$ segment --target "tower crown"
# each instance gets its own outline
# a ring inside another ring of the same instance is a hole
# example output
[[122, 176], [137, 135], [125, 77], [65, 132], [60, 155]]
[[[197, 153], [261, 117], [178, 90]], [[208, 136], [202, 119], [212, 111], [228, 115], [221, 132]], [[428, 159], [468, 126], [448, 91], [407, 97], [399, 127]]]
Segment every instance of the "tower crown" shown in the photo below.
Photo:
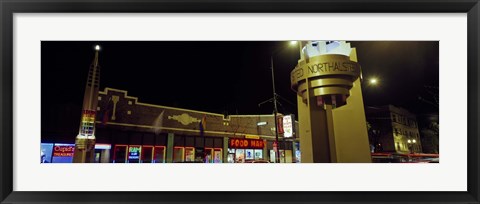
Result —
[[316, 97], [317, 101], [317, 105], [321, 106], [326, 105], [331, 105], [335, 108], [346, 104], [346, 100], [350, 95], [350, 90], [353, 86], [353, 82], [360, 76], [360, 65], [356, 62], [351, 60], [350, 57], [353, 49], [350, 47], [350, 43], [343, 41], [309, 41], [301, 50], [301, 57], [297, 65], [291, 73], [291, 88], [301, 96], [305, 103], [308, 97]]

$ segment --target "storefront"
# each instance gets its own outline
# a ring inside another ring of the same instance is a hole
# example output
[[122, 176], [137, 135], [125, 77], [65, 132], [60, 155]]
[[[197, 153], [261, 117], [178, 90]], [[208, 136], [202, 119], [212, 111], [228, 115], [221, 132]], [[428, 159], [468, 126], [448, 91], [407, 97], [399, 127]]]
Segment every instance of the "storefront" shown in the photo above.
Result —
[[[96, 142], [94, 160], [88, 162], [103, 163], [219, 163], [252, 162], [261, 160], [275, 162], [275, 151], [272, 151], [272, 144], [275, 139], [275, 122], [272, 115], [227, 115], [142, 103], [135, 97], [128, 96], [127, 91], [108, 88], [99, 92], [97, 112], [95, 124], [95, 134]], [[42, 161], [51, 163], [66, 162], [72, 162], [74, 146], [74, 141], [77, 130], [75, 126], [74, 131], [68, 133], [71, 137], [58, 140], [58, 136], [48, 131], [43, 132], [42, 141]], [[290, 137], [286, 150], [281, 146], [280, 151], [287, 162], [295, 162], [296, 151], [292, 148], [292, 143], [299, 140]], [[285, 125], [280, 133], [280, 137], [284, 137], [285, 133], [289, 133], [289, 125]], [[116, 98], [115, 103], [110, 98]], [[289, 124], [282, 120], [282, 124]], [[57, 142], [63, 144], [53, 144]]]
[[[223, 138], [191, 136], [170, 134], [170, 135], [164, 138], [170, 138], [163, 142], [161, 138], [155, 142], [149, 143], [145, 140], [143, 144], [117, 144], [114, 145], [113, 157], [112, 162], [115, 163], [190, 163], [194, 162], [199, 163], [223, 163]], [[139, 137], [139, 135], [134, 134], [130, 134], [126, 137]], [[141, 137], [148, 138], [148, 135], [140, 135]], [[160, 144], [165, 142], [165, 145], [152, 145], [155, 144]], [[127, 141], [132, 141], [132, 139], [127, 139]]]
[[300, 163], [300, 153], [299, 149], [297, 149], [299, 143], [290, 140], [284, 141], [280, 140], [280, 141], [277, 146], [278, 147], [275, 147], [274, 141], [268, 141], [267, 143], [267, 147], [269, 156], [269, 160], [272, 164], [276, 162], [276, 148], [277, 148], [279, 148], [279, 157], [280, 163]]
[[[41, 143], [41, 163], [72, 163], [73, 159], [75, 144], [55, 143]], [[95, 144], [95, 158], [94, 163], [109, 163], [110, 158], [110, 154], [111, 144]]]
[[116, 144], [115, 146], [113, 158], [113, 163], [165, 163], [166, 151], [165, 146], [140, 145], [136, 145]]
[[215, 137], [187, 136], [175, 135], [173, 151], [173, 163], [187, 163], [191, 162], [204, 163], [223, 163], [223, 138], [219, 137]]
[[235, 138], [229, 138], [229, 145], [227, 161], [229, 163], [240, 163], [251, 162], [257, 160], [264, 160], [264, 153], [266, 145], [266, 140], [258, 139]]

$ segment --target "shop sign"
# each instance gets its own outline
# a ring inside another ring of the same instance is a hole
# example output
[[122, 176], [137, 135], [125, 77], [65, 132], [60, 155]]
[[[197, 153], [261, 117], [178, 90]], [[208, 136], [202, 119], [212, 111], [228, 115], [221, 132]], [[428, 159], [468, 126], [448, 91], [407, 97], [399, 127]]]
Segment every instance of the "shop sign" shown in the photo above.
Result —
[[53, 154], [54, 157], [73, 157], [74, 153], [74, 148], [76, 147], [72, 144], [55, 144]]
[[234, 138], [230, 138], [229, 141], [229, 148], [242, 149], [263, 149], [265, 145], [265, 143], [263, 140], [257, 139], [248, 139]]
[[248, 139], [260, 139], [260, 137], [255, 135], [245, 135], [245, 138]]
[[293, 137], [293, 115], [285, 115], [283, 118], [283, 126], [284, 136], [285, 138], [289, 138]]
[[138, 146], [130, 146], [128, 150], [128, 159], [139, 159], [140, 157], [140, 148], [142, 147]]
[[278, 116], [277, 119], [278, 132], [279, 134], [283, 134], [284, 133], [283, 122], [283, 118], [282, 116]]

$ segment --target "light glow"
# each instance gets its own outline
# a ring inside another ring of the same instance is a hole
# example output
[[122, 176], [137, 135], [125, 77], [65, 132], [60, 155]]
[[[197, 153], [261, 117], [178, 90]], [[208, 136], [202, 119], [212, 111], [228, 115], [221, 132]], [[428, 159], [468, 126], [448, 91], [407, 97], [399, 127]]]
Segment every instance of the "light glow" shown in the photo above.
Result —
[[95, 144], [95, 149], [98, 149], [107, 150], [111, 149], [111, 145], [109, 144]]
[[96, 51], [99, 51], [100, 50], [100, 46], [98, 45], [96, 45], [95, 48]]
[[267, 125], [267, 122], [265, 122], [261, 121], [263, 122], [259, 122], [258, 121], [257, 126], [262, 126]]

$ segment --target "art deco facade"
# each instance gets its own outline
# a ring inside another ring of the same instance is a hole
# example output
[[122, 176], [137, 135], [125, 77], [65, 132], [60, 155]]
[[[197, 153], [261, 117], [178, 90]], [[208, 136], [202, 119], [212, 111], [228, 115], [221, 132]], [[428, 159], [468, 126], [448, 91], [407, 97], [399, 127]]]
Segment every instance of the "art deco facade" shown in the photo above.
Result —
[[[245, 162], [259, 160], [275, 161], [273, 144], [275, 140], [273, 115], [226, 115], [143, 103], [136, 98], [128, 95], [127, 91], [110, 88], [106, 88], [98, 93], [98, 105], [96, 109], [95, 129], [96, 143], [94, 162], [109, 163], [160, 163], [193, 162], [221, 163], [234, 162]], [[279, 147], [282, 157], [280, 162], [300, 162], [298, 139], [292, 138], [283, 143], [283, 137], [280, 137]], [[49, 132], [43, 132], [42, 137], [42, 143], [62, 143], [73, 144], [75, 136], [62, 135], [64, 139], [49, 136]], [[202, 121], [204, 125], [203, 135], [201, 134], [200, 125]], [[64, 134], [55, 131], [55, 135]], [[299, 127], [296, 121], [294, 126]], [[71, 134], [65, 130], [65, 134]], [[68, 138], [72, 138], [71, 142]]]

